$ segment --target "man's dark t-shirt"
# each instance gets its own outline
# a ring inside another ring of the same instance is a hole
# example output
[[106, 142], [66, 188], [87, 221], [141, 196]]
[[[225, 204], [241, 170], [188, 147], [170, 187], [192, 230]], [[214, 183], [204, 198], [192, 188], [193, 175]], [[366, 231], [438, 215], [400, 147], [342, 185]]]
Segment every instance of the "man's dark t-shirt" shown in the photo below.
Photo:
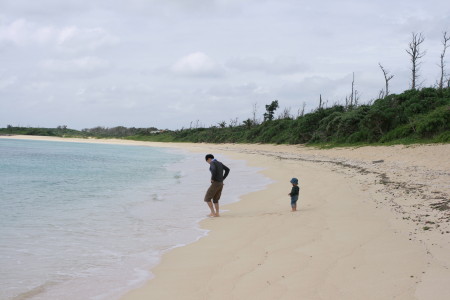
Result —
[[215, 181], [216, 182], [223, 182], [224, 180], [228, 175], [230, 171], [230, 169], [226, 166], [217, 160], [215, 158], [213, 161], [212, 159], [210, 166], [211, 176], [211, 180]]

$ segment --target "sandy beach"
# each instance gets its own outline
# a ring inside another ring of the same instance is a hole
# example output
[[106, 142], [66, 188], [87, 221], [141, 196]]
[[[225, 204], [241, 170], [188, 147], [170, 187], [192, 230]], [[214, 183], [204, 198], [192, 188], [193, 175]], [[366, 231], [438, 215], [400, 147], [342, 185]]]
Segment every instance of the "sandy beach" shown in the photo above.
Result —
[[[274, 181], [266, 189], [243, 196], [239, 202], [227, 205], [220, 218], [208, 218], [201, 222], [201, 227], [210, 230], [209, 235], [194, 243], [173, 250], [164, 255], [160, 264], [151, 271], [156, 277], [143, 286], [123, 296], [122, 300], [157, 299], [399, 299], [450, 299], [450, 144], [377, 147], [341, 148], [326, 150], [294, 145], [191, 144], [153, 143], [117, 140], [63, 139], [64, 141], [126, 144], [178, 148], [195, 152], [221, 154], [234, 159], [246, 160], [250, 166], [262, 167], [262, 173]], [[291, 212], [288, 194], [291, 187], [289, 181], [293, 176], [299, 179], [301, 189], [297, 212]], [[57, 138], [8, 136], [0, 138], [21, 138], [51, 140], [62, 140]], [[204, 191], [199, 191], [199, 201], [202, 201]], [[225, 192], [234, 187], [225, 185]]]

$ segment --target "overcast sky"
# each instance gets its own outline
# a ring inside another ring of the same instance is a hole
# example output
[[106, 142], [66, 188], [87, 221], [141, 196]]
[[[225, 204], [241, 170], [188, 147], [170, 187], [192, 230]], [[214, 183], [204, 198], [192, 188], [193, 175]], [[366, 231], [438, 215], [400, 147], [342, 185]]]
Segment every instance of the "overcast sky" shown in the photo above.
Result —
[[[177, 129], [196, 123], [207, 126], [237, 118], [239, 123], [251, 116], [256, 105], [258, 117], [264, 113], [265, 105], [276, 99], [280, 102], [279, 112], [288, 107], [294, 116], [305, 101], [307, 112], [318, 106], [319, 94], [330, 105], [336, 102], [343, 102], [351, 90], [352, 72], [362, 104], [376, 98], [384, 85], [384, 77], [377, 63], [382, 64], [395, 77], [390, 81], [392, 93], [400, 93], [410, 87], [410, 61], [406, 51], [412, 32], [422, 32], [425, 37], [422, 49], [427, 51], [421, 66], [421, 80], [425, 87], [434, 85], [439, 76], [439, 57], [442, 50], [442, 31], [450, 31], [450, 5], [448, 0], [309, 1], [293, 0], [20, 0], [0, 0], [0, 127], [13, 126], [53, 127], [61, 125], [79, 129], [103, 126], [151, 127]], [[450, 50], [447, 59], [450, 74]]]

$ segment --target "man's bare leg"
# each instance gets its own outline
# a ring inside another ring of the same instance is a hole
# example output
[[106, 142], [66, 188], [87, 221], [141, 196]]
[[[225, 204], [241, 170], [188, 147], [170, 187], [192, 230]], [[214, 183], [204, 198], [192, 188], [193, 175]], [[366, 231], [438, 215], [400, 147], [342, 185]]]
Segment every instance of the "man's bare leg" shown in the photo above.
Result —
[[210, 212], [209, 217], [213, 217], [217, 215], [216, 214], [214, 210], [213, 203], [210, 201], [208, 202], [207, 203], [211, 211], [211, 214]]
[[220, 217], [219, 210], [219, 203], [214, 203], [215, 211], [215, 215], [213, 216], [217, 217]]

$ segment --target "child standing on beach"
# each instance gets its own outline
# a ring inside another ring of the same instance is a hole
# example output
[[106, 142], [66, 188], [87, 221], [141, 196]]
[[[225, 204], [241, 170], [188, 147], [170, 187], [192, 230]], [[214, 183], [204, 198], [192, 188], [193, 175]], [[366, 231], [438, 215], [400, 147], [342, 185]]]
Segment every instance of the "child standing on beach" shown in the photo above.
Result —
[[298, 179], [296, 178], [292, 178], [290, 181], [291, 185], [292, 183], [292, 188], [290, 193], [288, 194], [291, 198], [291, 203], [292, 211], [296, 211], [296, 204], [299, 196], [299, 192]]

